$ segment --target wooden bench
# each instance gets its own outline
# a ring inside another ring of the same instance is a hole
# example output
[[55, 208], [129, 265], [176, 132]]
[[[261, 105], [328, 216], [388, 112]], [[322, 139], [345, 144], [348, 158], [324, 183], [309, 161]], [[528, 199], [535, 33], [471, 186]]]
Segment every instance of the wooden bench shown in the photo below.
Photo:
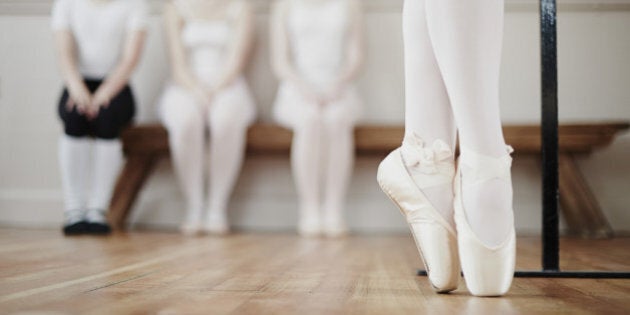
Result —
[[[629, 127], [628, 122], [606, 122], [608, 123], [572, 124], [561, 125], [559, 129], [559, 145], [560, 151], [559, 162], [560, 202], [570, 233], [589, 238], [603, 238], [612, 237], [613, 233], [595, 197], [574, 160], [575, 155], [586, 154], [611, 143], [615, 136]], [[110, 221], [116, 229], [124, 228], [129, 212], [146, 180], [151, 173], [157, 161], [169, 155], [169, 148], [166, 131], [160, 124], [132, 126], [123, 132], [122, 139], [127, 160], [116, 185], [110, 208]], [[400, 145], [404, 129], [400, 126], [360, 125], [355, 130], [355, 144], [358, 155], [384, 155]], [[256, 124], [250, 128], [247, 137], [247, 154], [288, 154], [292, 136], [290, 131], [279, 126], [267, 124]], [[533, 125], [504, 126], [505, 141], [514, 147], [516, 155], [533, 155], [540, 154], [540, 127]]]

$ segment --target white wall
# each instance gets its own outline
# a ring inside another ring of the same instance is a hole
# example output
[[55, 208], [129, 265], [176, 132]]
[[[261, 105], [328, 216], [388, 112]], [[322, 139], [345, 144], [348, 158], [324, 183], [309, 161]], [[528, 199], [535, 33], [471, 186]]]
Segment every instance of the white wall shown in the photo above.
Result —
[[[54, 109], [62, 86], [55, 63], [48, 17], [49, 1], [39, 0], [22, 1], [0, 0], [0, 225], [35, 226], [57, 226], [61, 219], [62, 207], [59, 176], [57, 168], [56, 142], [61, 129]], [[562, 122], [630, 119], [630, 1], [561, 1], [559, 20], [560, 117]], [[403, 97], [400, 1], [365, 0], [369, 60], [359, 85], [366, 102], [365, 123], [401, 124], [403, 116]], [[506, 18], [501, 85], [502, 115], [505, 123], [538, 123], [540, 114], [539, 45], [537, 5], [532, 0], [508, 1]], [[236, 227], [252, 230], [291, 229], [296, 221], [296, 200], [287, 156], [250, 157], [246, 162], [232, 201], [231, 219]], [[618, 231], [630, 231], [630, 194], [630, 162], [630, 134], [626, 134], [606, 149], [581, 158], [579, 162], [614, 229]], [[378, 157], [361, 157], [357, 161], [348, 201], [348, 216], [351, 227], [357, 231], [405, 231], [405, 226], [397, 211], [379, 190], [374, 179]], [[183, 210], [182, 197], [175, 184], [169, 161], [165, 159], [150, 179], [132, 213], [132, 222], [137, 226], [176, 227]], [[152, 19], [151, 30], [143, 60], [132, 82], [139, 102], [138, 123], [156, 121], [155, 101], [168, 74], [160, 20], [157, 13]], [[538, 231], [540, 224], [540, 170], [536, 158], [517, 157], [514, 164], [515, 203], [517, 229], [528, 232]], [[268, 121], [276, 84], [271, 78], [268, 61], [267, 32], [268, 5], [265, 0], [252, 0], [257, 4], [258, 34], [256, 55], [247, 73], [260, 107], [260, 120]]]

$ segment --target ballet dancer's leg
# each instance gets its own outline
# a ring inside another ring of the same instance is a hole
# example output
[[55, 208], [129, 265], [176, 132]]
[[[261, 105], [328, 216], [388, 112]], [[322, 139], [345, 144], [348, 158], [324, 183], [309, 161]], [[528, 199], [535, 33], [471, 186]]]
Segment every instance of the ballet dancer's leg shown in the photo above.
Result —
[[[456, 134], [455, 125], [446, 89], [433, 50], [427, 27], [425, 8], [425, 0], [406, 0], [404, 4], [403, 17], [403, 28], [405, 71], [405, 144], [413, 143], [415, 137], [419, 137], [427, 147], [431, 147], [437, 140], [442, 141], [454, 151]], [[422, 188], [422, 191], [447, 222], [454, 226], [453, 217], [453, 190], [451, 181], [445, 181], [437, 185]], [[403, 150], [403, 155], [407, 161], [413, 160], [413, 157], [405, 155], [414, 154], [414, 150]], [[409, 169], [419, 182], [423, 178], [411, 166]], [[449, 160], [453, 161], [453, 156], [449, 156]]]
[[339, 104], [331, 103], [324, 108], [322, 120], [322, 148], [326, 155], [322, 169], [325, 177], [323, 181], [324, 187], [322, 222], [322, 229], [325, 234], [329, 236], [340, 236], [347, 233], [347, 227], [344, 219], [345, 197], [348, 185], [352, 175], [354, 160], [354, 127], [348, 119], [349, 115], [344, 109], [344, 104]]
[[172, 159], [177, 177], [184, 194], [187, 206], [186, 217], [182, 226], [182, 232], [186, 234], [193, 234], [200, 231], [203, 202], [203, 158], [205, 131], [203, 115], [201, 108], [193, 98], [183, 90], [173, 88], [173, 90], [167, 91], [162, 103], [162, 119], [168, 131]]
[[[502, 0], [485, 0], [471, 1], [449, 0], [426, 0], [426, 13], [430, 38], [448, 93], [459, 133], [462, 159], [470, 152], [497, 158], [505, 157], [507, 153], [502, 132], [499, 109], [499, 73], [501, 52], [504, 4]], [[512, 188], [510, 182], [499, 178], [490, 179], [481, 183], [475, 183], [473, 172], [479, 165], [465, 165], [462, 169], [463, 203], [469, 223], [482, 242], [489, 246], [497, 245], [505, 240], [513, 225], [512, 203]]]
[[248, 117], [236, 102], [241, 101], [232, 97], [224, 99], [219, 97], [208, 111], [208, 118], [210, 129], [209, 160], [209, 186], [205, 229], [209, 232], [222, 234], [230, 231], [227, 219], [227, 208], [230, 197], [241, 169], [245, 151], [246, 135], [248, 124]]
[[433, 50], [427, 27], [424, 0], [406, 0], [404, 4], [403, 17], [404, 58], [405, 66], [405, 134], [407, 135], [415, 133], [428, 143], [432, 143], [436, 140], [441, 140], [447, 142], [454, 150], [455, 144], [456, 130], [448, 96]]
[[308, 108], [308, 112], [303, 115], [301, 121], [295, 123], [294, 132], [291, 149], [291, 163], [299, 201], [299, 213], [298, 232], [305, 236], [311, 236], [320, 233], [319, 202], [320, 166], [321, 152], [320, 154], [321, 139], [321, 114], [314, 104], [311, 106], [303, 106]]

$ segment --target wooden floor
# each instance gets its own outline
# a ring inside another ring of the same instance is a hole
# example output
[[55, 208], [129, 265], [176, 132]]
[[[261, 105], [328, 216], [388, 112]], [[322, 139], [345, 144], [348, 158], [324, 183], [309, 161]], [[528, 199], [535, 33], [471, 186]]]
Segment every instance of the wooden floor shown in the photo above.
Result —
[[[502, 298], [476, 298], [469, 295], [463, 282], [457, 291], [446, 295], [438, 295], [431, 290], [426, 278], [413, 275], [421, 263], [410, 236], [355, 236], [340, 240], [303, 239], [291, 234], [239, 234], [223, 238], [215, 237], [186, 238], [177, 234], [153, 232], [136, 232], [103, 238], [91, 237], [64, 238], [58, 231], [0, 229], [0, 313], [8, 314], [25, 311], [45, 311], [56, 314], [301, 314], [558, 314], [617, 314], [630, 313], [630, 280], [522, 279], [515, 279], [508, 295]], [[565, 238], [562, 242], [562, 268], [570, 269], [630, 270], [630, 238], [619, 238], [612, 240], [589, 241]], [[539, 269], [539, 238], [519, 238], [517, 269]]]

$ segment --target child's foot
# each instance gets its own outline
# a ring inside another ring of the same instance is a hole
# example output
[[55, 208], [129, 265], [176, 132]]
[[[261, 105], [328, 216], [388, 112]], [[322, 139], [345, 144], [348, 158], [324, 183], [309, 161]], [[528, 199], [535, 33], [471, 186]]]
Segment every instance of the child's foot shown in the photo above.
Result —
[[64, 213], [64, 224], [62, 230], [65, 235], [70, 236], [75, 235], [79, 235], [87, 233], [88, 228], [88, 224], [85, 219], [85, 212], [81, 210], [66, 210]]
[[86, 216], [87, 226], [87, 233], [97, 235], [106, 235], [111, 233], [111, 228], [108, 223], [105, 214], [105, 210], [97, 209], [92, 209], [87, 212]]

